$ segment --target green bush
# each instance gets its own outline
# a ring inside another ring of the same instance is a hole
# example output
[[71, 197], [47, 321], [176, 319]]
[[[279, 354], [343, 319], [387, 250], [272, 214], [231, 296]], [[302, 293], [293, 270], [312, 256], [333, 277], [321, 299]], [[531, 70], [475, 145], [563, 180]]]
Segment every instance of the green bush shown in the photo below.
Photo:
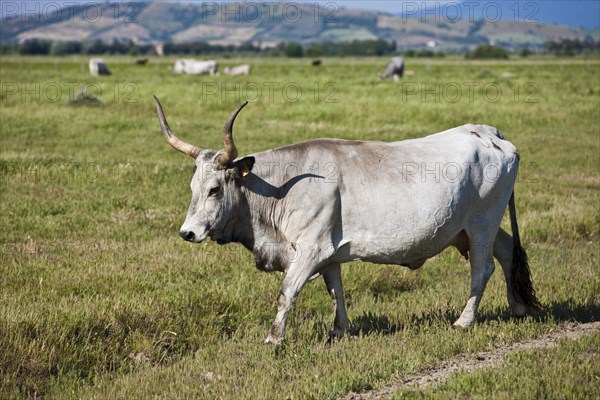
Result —
[[285, 47], [284, 52], [287, 57], [298, 58], [303, 57], [304, 53], [304, 50], [300, 43], [294, 42], [289, 42], [291, 43], [287, 43]]
[[403, 52], [403, 56], [410, 58], [410, 57], [427, 58], [432, 58], [436, 57], [439, 58], [443, 58], [447, 55], [442, 51], [435, 51], [428, 49], [414, 50], [416, 49], [408, 49]]
[[524, 58], [529, 56], [533, 54], [534, 52], [531, 50], [527, 48], [523, 48], [519, 51], [519, 55]]
[[503, 48], [495, 45], [484, 44], [479, 46], [471, 52], [466, 53], [465, 58], [468, 59], [508, 59], [509, 55], [507, 51]]

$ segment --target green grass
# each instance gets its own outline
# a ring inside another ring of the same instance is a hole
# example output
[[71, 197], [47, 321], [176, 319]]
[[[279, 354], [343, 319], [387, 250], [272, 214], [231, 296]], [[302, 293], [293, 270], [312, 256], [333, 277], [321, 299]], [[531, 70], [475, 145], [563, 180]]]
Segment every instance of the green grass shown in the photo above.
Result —
[[[305, 60], [249, 60], [255, 66], [249, 78], [175, 76], [155, 60], [143, 67], [132, 65], [124, 58], [108, 59], [112, 77], [90, 78], [78, 58], [3, 58], [0, 62], [0, 197], [0, 397], [101, 398], [334, 398], [349, 391], [373, 387], [395, 373], [408, 374], [457, 354], [479, 351], [538, 336], [567, 320], [587, 321], [600, 319], [599, 237], [600, 141], [600, 66], [596, 61], [510, 62], [415, 61], [407, 67], [416, 73], [399, 84], [375, 79], [386, 59], [325, 59], [322, 68], [308, 68]], [[159, 95], [173, 130], [182, 138], [206, 148], [220, 149], [222, 124], [229, 113], [256, 84], [263, 89], [262, 96], [243, 111], [235, 125], [236, 142], [242, 155], [319, 136], [392, 141], [418, 137], [468, 122], [493, 124], [521, 150], [522, 166], [516, 196], [521, 235], [530, 256], [534, 283], [546, 310], [539, 318], [510, 319], [502, 274], [497, 270], [487, 288], [476, 326], [465, 331], [450, 328], [468, 298], [469, 268], [455, 250], [447, 250], [416, 272], [400, 267], [353, 263], [343, 267], [346, 301], [354, 335], [329, 347], [324, 344], [333, 317], [330, 301], [320, 280], [305, 287], [288, 321], [288, 348], [280, 358], [262, 342], [275, 314], [275, 299], [283, 276], [256, 271], [251, 255], [238, 245], [188, 244], [177, 235], [188, 206], [192, 160], [172, 150], [161, 136], [151, 95]], [[68, 88], [93, 83], [102, 89], [100, 106], [70, 106]], [[525, 374], [514, 395], [534, 393], [537, 380]], [[301, 88], [302, 96], [295, 102], [287, 101], [282, 89], [286, 84]], [[59, 100], [52, 103], [51, 85], [64, 87]], [[546, 379], [571, 372], [545, 369], [542, 376]], [[456, 102], [447, 101], [456, 86], [464, 91]], [[549, 384], [547, 397], [560, 397], [561, 389]], [[497, 102], [486, 101], [498, 87], [503, 91]], [[203, 97], [203, 91], [216, 83], [217, 94]], [[597, 385], [589, 388], [590, 397], [600, 396]], [[277, 84], [271, 102], [266, 87]], [[500, 369], [503, 381], [510, 378], [512, 372]], [[477, 83], [472, 102], [467, 88]], [[466, 376], [459, 385], [477, 385]], [[502, 80], [501, 73], [511, 72], [514, 76]], [[489, 93], [478, 91], [488, 83]]]
[[473, 373], [458, 373], [437, 388], [423, 391], [406, 391], [395, 394], [393, 399], [447, 399], [451, 398], [470, 399], [512, 399], [517, 397], [521, 399], [596, 399], [598, 394], [598, 379], [600, 379], [600, 364], [596, 361], [600, 354], [600, 332], [576, 341], [564, 340], [554, 349], [522, 351], [508, 356], [502, 365], [492, 369], [477, 371]]

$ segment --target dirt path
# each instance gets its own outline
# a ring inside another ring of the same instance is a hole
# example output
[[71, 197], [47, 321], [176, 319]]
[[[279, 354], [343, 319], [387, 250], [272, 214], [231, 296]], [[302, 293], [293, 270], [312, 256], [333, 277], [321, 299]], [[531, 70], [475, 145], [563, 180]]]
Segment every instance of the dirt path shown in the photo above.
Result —
[[501, 363], [508, 354], [524, 350], [544, 349], [555, 347], [557, 342], [562, 339], [576, 340], [592, 333], [600, 331], [600, 322], [579, 324], [571, 323], [562, 325], [542, 337], [524, 342], [515, 343], [484, 352], [458, 356], [445, 361], [434, 367], [420, 371], [419, 373], [404, 377], [395, 377], [389, 382], [384, 385], [372, 390], [359, 393], [351, 392], [341, 399], [346, 400], [368, 400], [391, 396], [400, 389], [423, 388], [437, 385], [445, 381], [450, 375], [459, 371], [471, 372], [478, 369], [495, 367]]

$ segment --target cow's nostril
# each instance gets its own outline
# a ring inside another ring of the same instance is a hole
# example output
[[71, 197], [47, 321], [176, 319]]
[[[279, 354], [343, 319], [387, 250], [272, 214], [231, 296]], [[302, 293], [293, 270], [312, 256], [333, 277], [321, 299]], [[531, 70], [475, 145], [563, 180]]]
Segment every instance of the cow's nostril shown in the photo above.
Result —
[[180, 230], [180, 235], [184, 240], [188, 241], [192, 241], [195, 239], [195, 235], [193, 231]]

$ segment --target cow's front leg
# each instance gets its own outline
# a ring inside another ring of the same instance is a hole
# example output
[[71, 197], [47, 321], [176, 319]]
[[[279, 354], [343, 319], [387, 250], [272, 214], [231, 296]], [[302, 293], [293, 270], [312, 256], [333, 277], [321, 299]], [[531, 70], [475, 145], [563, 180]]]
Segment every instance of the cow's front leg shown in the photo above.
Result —
[[310, 265], [303, 263], [296, 263], [291, 266], [286, 275], [281, 286], [277, 301], [278, 305], [278, 309], [275, 320], [264, 343], [278, 345], [282, 343], [285, 336], [285, 332], [287, 316], [299, 293], [308, 280], [315, 272], [316, 268]]
[[327, 290], [333, 301], [335, 315], [333, 329], [330, 333], [329, 342], [335, 339], [342, 338], [349, 327], [349, 321], [347, 316], [345, 307], [341, 276], [341, 266], [337, 263], [326, 265], [322, 272]]
[[330, 243], [317, 240], [307, 240], [300, 243], [296, 243], [296, 252], [281, 286], [278, 298], [278, 309], [275, 320], [264, 343], [274, 344], [278, 345], [282, 343], [285, 336], [286, 320], [290, 310], [296, 300], [299, 293], [304, 286], [311, 277], [320, 272], [321, 267], [329, 263], [327, 261], [333, 253], [333, 247]]

